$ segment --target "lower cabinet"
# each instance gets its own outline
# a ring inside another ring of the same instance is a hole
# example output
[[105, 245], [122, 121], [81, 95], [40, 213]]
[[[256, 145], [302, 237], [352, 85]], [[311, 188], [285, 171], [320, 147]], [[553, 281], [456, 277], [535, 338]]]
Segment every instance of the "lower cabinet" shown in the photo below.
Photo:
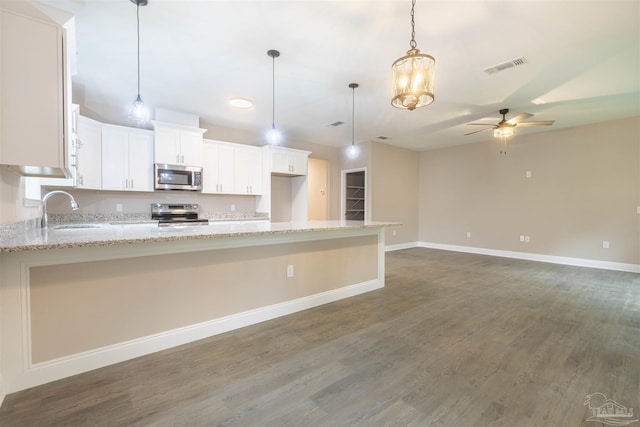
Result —
[[153, 132], [110, 125], [103, 125], [102, 132], [102, 189], [106, 190], [154, 192], [153, 149]]

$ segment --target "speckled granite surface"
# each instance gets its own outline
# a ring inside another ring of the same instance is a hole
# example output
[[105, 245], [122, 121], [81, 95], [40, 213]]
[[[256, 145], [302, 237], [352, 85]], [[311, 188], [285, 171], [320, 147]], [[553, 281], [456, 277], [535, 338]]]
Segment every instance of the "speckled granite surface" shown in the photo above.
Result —
[[[266, 221], [247, 220], [243, 221], [214, 222], [207, 225], [192, 225], [176, 227], [158, 227], [156, 222], [120, 224], [106, 223], [84, 223], [88, 228], [67, 228], [63, 225], [51, 225], [48, 229], [34, 228], [19, 228], [5, 233], [5, 228], [9, 229], [11, 226], [0, 227], [0, 252], [12, 252], [57, 249], [64, 248], [119, 245], [124, 244], [236, 237], [268, 235], [290, 233], [342, 230], [400, 225], [399, 223], [381, 222], [337, 221], [314, 221], [295, 223], [273, 223]], [[66, 226], [74, 227], [73, 223]]]

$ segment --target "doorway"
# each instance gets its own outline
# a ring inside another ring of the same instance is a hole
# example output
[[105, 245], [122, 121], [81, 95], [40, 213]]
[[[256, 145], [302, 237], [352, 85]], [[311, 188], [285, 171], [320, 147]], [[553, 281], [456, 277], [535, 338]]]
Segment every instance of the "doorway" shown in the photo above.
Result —
[[342, 218], [348, 220], [363, 221], [369, 218], [369, 213], [367, 208], [368, 202], [366, 183], [366, 168], [361, 169], [347, 170], [342, 171], [342, 198], [341, 208]]
[[308, 161], [308, 220], [328, 220], [329, 216], [329, 186], [328, 161], [323, 159], [309, 158]]

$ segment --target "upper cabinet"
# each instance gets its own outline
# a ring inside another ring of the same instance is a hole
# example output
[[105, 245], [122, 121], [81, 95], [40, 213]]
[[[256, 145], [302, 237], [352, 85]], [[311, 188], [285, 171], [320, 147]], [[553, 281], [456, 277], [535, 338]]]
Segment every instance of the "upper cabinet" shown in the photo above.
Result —
[[67, 144], [72, 144], [70, 125], [71, 83], [71, 56], [68, 52], [69, 36], [74, 34], [74, 20], [72, 15], [45, 5], [21, 1], [3, 0], [0, 5], [0, 164], [6, 165], [24, 175], [62, 177], [71, 177], [71, 149]]
[[102, 125], [102, 189], [106, 190], [127, 191], [154, 191], [153, 144], [153, 132], [149, 131], [112, 125]]
[[262, 150], [258, 147], [204, 139], [203, 152], [203, 186], [202, 193], [211, 194], [262, 195]]
[[262, 150], [258, 147], [238, 145], [235, 152], [234, 164], [235, 174], [235, 190], [236, 194], [258, 195], [262, 194]]
[[269, 157], [267, 163], [271, 168], [271, 173], [275, 175], [294, 176], [307, 175], [308, 156], [312, 153], [307, 151], [282, 147], [265, 146], [262, 150], [265, 150], [265, 155]]
[[77, 120], [76, 151], [76, 187], [87, 189], [102, 189], [102, 124], [94, 120], [81, 116], [79, 116]]
[[153, 121], [155, 133], [155, 163], [184, 165], [189, 166], [202, 166], [203, 133], [207, 130], [198, 128], [194, 128], [165, 122]]
[[233, 194], [235, 191], [234, 163], [235, 155], [235, 144], [228, 143], [210, 140], [204, 140], [203, 147], [203, 184], [202, 193], [209, 194]]

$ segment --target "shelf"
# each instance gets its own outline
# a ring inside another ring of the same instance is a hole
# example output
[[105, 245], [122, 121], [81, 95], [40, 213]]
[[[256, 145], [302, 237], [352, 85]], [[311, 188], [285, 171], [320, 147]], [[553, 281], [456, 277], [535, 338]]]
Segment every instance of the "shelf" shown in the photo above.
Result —
[[347, 200], [352, 201], [363, 201], [366, 199], [364, 198], [354, 198], [348, 197]]
[[360, 186], [346, 185], [347, 189], [353, 189], [364, 190], [365, 187], [364, 186]]

